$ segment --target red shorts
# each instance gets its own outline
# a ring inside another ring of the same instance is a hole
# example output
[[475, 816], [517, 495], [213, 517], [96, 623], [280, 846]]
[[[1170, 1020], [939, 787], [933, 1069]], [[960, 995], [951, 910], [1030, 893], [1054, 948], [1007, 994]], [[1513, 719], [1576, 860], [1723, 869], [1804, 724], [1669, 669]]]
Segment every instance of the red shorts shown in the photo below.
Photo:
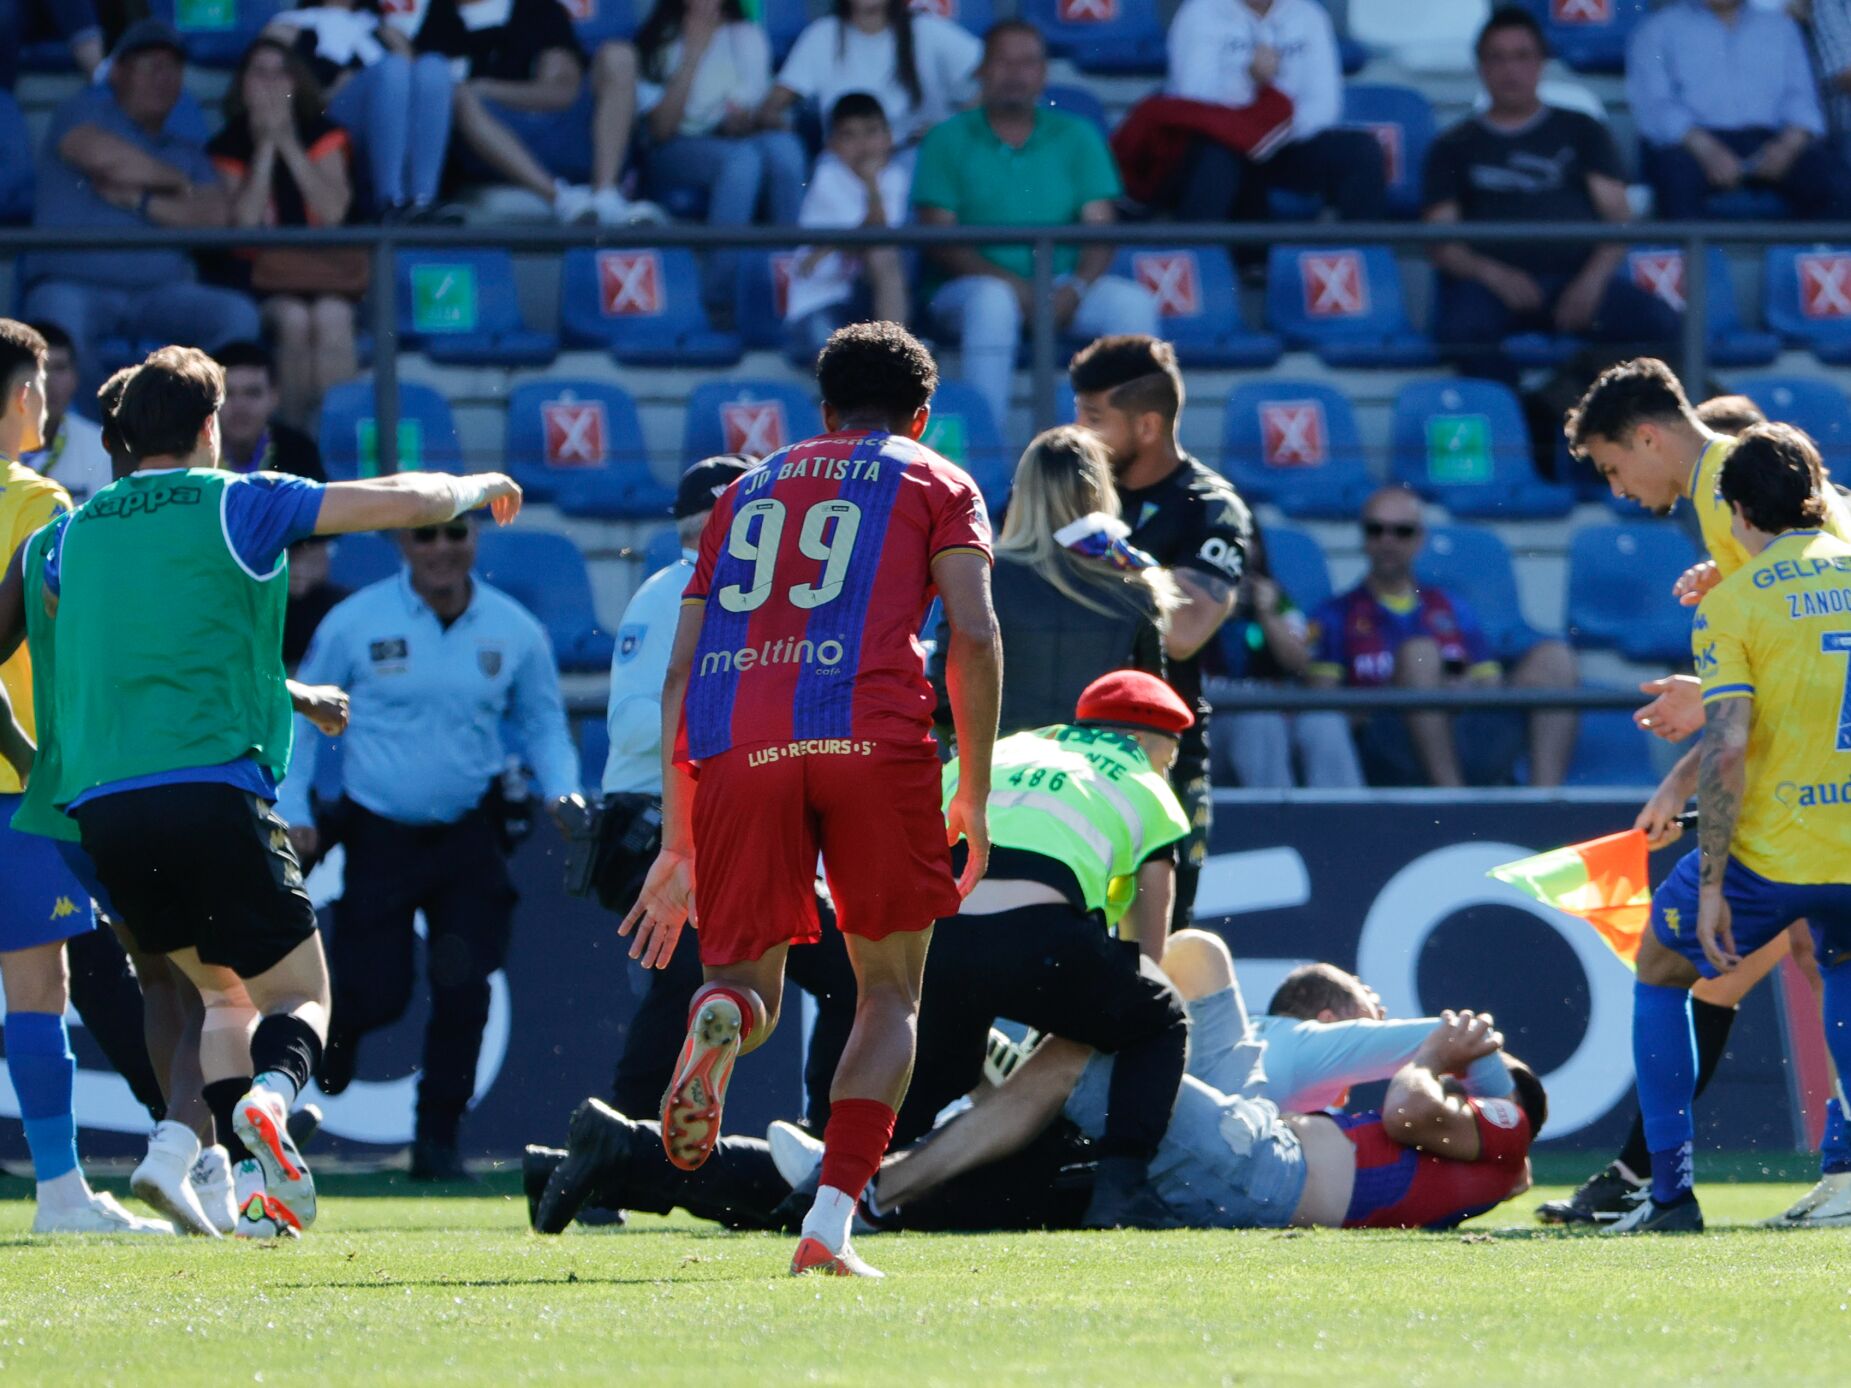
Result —
[[832, 739], [729, 751], [700, 762], [693, 807], [700, 955], [704, 966], [755, 960], [776, 945], [817, 941], [821, 933], [813, 889], [819, 852], [842, 933], [874, 941], [896, 932], [923, 930], [961, 905], [951, 870], [941, 803], [941, 771], [934, 744], [903, 745]]
[[1448, 1229], [1509, 1199], [1524, 1184], [1530, 1137], [1528, 1119], [1511, 1100], [1473, 1100], [1481, 1142], [1479, 1158], [1468, 1162], [1418, 1152], [1391, 1139], [1378, 1112], [1336, 1116], [1336, 1121], [1356, 1149], [1356, 1172], [1352, 1198], [1343, 1227]]

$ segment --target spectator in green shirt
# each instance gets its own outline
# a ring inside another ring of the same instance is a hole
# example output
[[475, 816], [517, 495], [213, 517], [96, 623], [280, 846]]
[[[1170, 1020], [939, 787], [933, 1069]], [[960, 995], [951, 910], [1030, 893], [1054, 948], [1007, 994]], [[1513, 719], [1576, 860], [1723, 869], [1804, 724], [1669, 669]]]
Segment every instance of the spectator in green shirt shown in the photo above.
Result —
[[[930, 225], [1055, 225], [1111, 223], [1122, 185], [1105, 138], [1091, 122], [1045, 107], [1046, 46], [1038, 30], [1024, 21], [1004, 21], [990, 28], [979, 73], [980, 104], [933, 127], [920, 145], [911, 192], [920, 222]], [[1028, 244], [946, 246], [933, 251], [929, 307], [936, 328], [961, 340], [963, 377], [988, 399], [999, 427], [1006, 429], [1010, 385], [1023, 324], [1031, 309], [1033, 255]], [[1123, 333], [1156, 334], [1158, 312], [1153, 296], [1131, 280], [1107, 274], [1115, 249], [1106, 243], [1056, 249], [1053, 309], [1059, 327], [1088, 337]]]

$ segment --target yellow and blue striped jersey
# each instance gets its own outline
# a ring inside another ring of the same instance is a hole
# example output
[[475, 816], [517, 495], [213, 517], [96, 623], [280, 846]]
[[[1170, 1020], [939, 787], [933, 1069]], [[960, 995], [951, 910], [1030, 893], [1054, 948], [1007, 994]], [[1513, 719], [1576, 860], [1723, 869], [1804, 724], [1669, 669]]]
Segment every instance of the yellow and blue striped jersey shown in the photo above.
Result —
[[[0, 459], [5, 469], [0, 478], [0, 564], [10, 564], [13, 555], [32, 533], [71, 506], [68, 494], [62, 486], [14, 460]], [[0, 667], [0, 675], [21, 725], [30, 733], [35, 731], [31, 668], [28, 652], [23, 641], [15, 654]], [[24, 787], [10, 765], [0, 760], [0, 794], [18, 794]]]
[[1765, 878], [1790, 885], [1851, 882], [1851, 543], [1817, 530], [1785, 532], [1704, 597], [1693, 624], [1692, 642], [1707, 709], [1730, 699], [1753, 699], [1745, 792], [1736, 827], [1731, 856]]
[[[1722, 466], [1736, 445], [1736, 438], [1719, 435], [1712, 439], [1700, 455], [1692, 473], [1689, 495], [1697, 516], [1704, 545], [1722, 577], [1726, 578], [1746, 565], [1751, 557], [1735, 538], [1731, 528], [1731, 507], [1719, 495], [1718, 488]], [[1851, 505], [1828, 483], [1825, 492], [1827, 513], [1822, 530], [1840, 539], [1851, 542]]]

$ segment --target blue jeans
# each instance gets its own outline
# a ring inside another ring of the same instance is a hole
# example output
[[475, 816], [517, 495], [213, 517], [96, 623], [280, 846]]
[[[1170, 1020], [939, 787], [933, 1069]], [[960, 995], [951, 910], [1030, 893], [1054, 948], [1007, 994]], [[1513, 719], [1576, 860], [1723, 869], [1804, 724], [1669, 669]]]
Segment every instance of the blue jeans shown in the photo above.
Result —
[[[931, 317], [939, 329], [961, 342], [962, 378], [988, 400], [996, 424], [1007, 436], [1009, 396], [1023, 324], [1022, 308], [1011, 285], [1001, 278], [980, 275], [957, 278], [943, 285], [930, 300]], [[1115, 334], [1158, 334], [1158, 310], [1155, 298], [1136, 281], [1105, 274], [1087, 287], [1070, 326], [1071, 333], [1086, 338]]]
[[449, 141], [454, 82], [446, 59], [434, 53], [410, 59], [392, 53], [349, 77], [329, 103], [330, 116], [347, 129], [367, 161], [372, 203], [377, 212], [398, 203], [428, 204], [436, 199]]
[[[1816, 138], [1805, 147], [1782, 177], [1776, 180], [1744, 179], [1746, 188], [1770, 188], [1788, 202], [1796, 218], [1838, 220], [1851, 216], [1851, 173], [1829, 141]], [[1663, 220], [1701, 219], [1708, 199], [1719, 192], [1708, 181], [1696, 159], [1681, 145], [1656, 145], [1642, 144], [1642, 172], [1654, 190], [1656, 215]], [[1779, 133], [1771, 129], [1751, 128], [1739, 130], [1712, 130], [1707, 132], [1737, 155], [1746, 159]]]
[[[768, 131], [740, 137], [709, 136], [681, 137], [649, 146], [645, 161], [651, 189], [659, 191], [674, 187], [705, 189], [707, 196], [707, 223], [712, 226], [748, 226], [762, 207], [764, 221], [777, 225], [796, 225], [803, 196], [806, 173], [803, 147], [790, 131]], [[731, 304], [737, 283], [737, 252], [719, 249], [707, 255], [704, 292], [709, 304]]]
[[91, 356], [96, 340], [112, 336], [196, 345], [210, 351], [234, 341], [255, 340], [262, 334], [258, 310], [250, 297], [237, 291], [189, 281], [135, 288], [88, 284], [79, 281], [50, 279], [34, 283], [26, 293], [24, 317], [57, 323], [70, 333], [81, 372], [91, 380], [98, 365]]

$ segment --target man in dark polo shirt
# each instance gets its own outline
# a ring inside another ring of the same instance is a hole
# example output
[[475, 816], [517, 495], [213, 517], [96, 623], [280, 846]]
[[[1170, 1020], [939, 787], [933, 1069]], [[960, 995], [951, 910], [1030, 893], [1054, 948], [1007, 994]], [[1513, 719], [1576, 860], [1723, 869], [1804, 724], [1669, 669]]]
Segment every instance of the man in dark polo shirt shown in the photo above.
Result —
[[[1618, 224], [1631, 220], [1623, 173], [1612, 136], [1600, 122], [1585, 114], [1545, 105], [1538, 92], [1547, 52], [1542, 30], [1528, 10], [1506, 5], [1491, 16], [1476, 41], [1477, 66], [1491, 105], [1443, 132], [1428, 152], [1424, 177], [1424, 219], [1429, 222], [1513, 221], [1556, 222], [1601, 220]], [[1679, 331], [1679, 313], [1652, 292], [1614, 275], [1626, 251], [1620, 242], [1598, 245], [1541, 240], [1476, 246], [1464, 241], [1436, 245], [1432, 259], [1440, 272], [1433, 332], [1443, 349], [1477, 348], [1515, 333], [1548, 332], [1630, 343], [1675, 341]], [[1461, 368], [1481, 375], [1488, 360], [1483, 352], [1460, 352]]]

